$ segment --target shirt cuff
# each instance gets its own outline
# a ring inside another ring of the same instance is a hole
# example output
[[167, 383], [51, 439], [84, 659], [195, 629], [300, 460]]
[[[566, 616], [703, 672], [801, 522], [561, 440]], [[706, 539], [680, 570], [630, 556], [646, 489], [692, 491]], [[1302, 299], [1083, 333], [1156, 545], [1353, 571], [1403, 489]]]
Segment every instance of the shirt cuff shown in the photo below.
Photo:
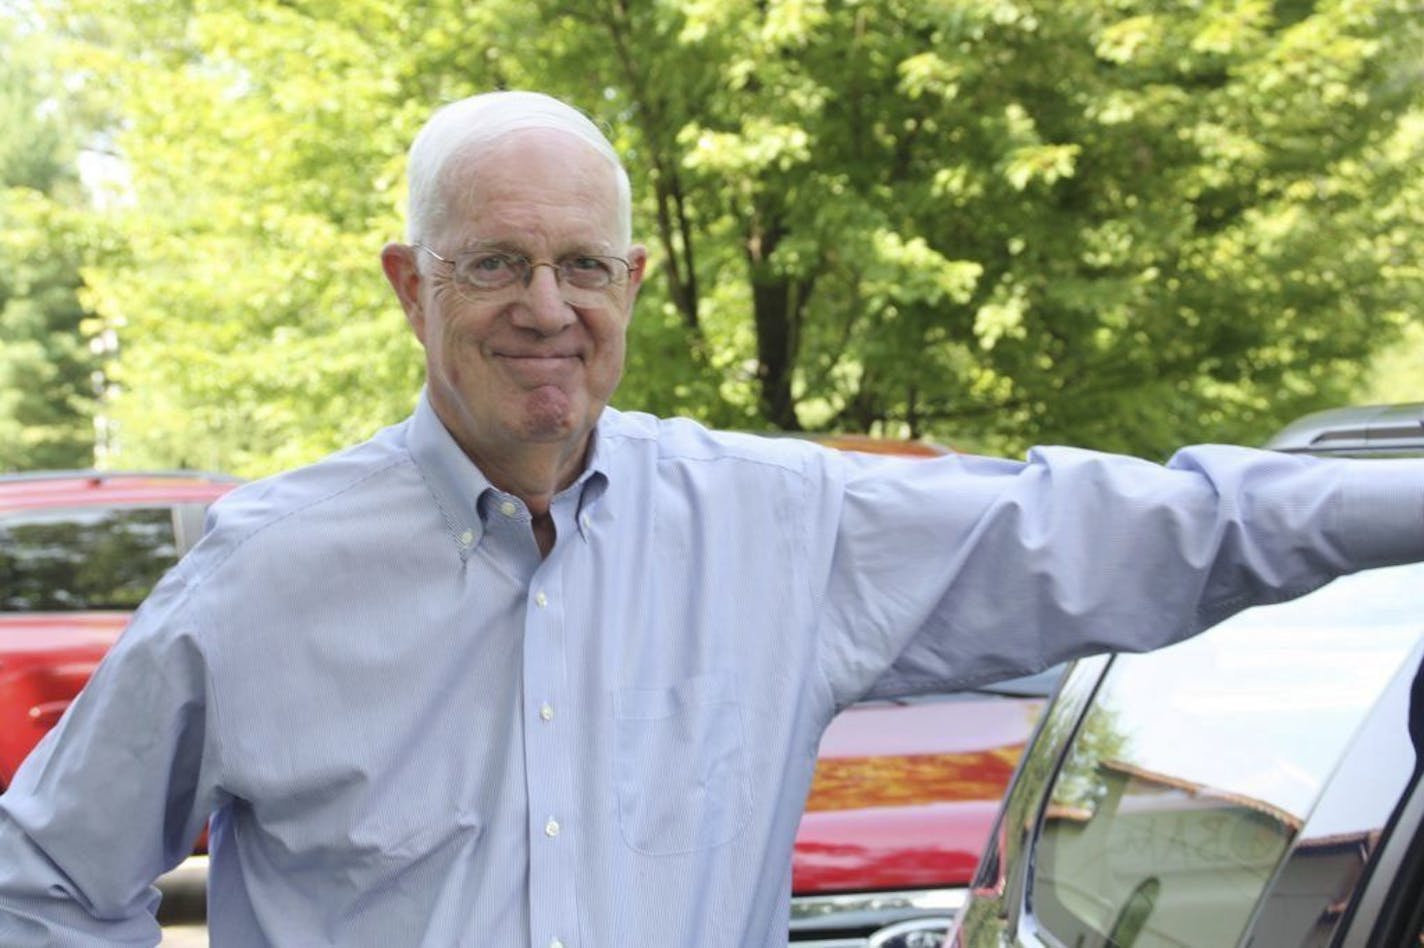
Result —
[[1357, 568], [1363, 569], [1424, 559], [1424, 460], [1405, 459], [1401, 460], [1373, 460], [1352, 462], [1344, 479], [1339, 510], [1339, 536], [1345, 551]]

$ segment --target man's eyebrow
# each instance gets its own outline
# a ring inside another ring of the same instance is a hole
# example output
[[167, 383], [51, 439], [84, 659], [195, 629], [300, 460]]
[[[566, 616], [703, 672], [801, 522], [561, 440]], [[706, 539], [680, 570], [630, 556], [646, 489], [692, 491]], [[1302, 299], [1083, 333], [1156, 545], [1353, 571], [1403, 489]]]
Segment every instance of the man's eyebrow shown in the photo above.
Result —
[[[475, 240], [463, 245], [457, 253], [496, 251], [519, 256], [532, 260], [535, 256], [513, 241], [497, 238]], [[599, 242], [579, 242], [571, 243], [564, 249], [554, 255], [557, 260], [581, 255], [594, 256], [619, 256], [614, 250], [612, 244], [605, 241]]]
[[478, 239], [463, 245], [458, 252], [462, 253], [474, 251], [498, 251], [516, 254], [523, 256], [528, 256], [524, 251], [511, 241], [500, 239]]

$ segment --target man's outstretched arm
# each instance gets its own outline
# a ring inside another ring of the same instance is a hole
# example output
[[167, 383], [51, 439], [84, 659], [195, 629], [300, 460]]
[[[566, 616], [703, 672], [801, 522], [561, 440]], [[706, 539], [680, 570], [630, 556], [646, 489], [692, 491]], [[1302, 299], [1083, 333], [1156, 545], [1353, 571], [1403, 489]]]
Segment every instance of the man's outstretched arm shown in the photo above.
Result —
[[1223, 446], [1184, 449], [1167, 465], [1067, 448], [1036, 449], [1025, 462], [963, 457], [900, 464], [888, 478], [871, 467], [845, 479], [835, 549], [823, 598], [829, 633], [824, 642], [827, 672], [843, 702], [867, 692], [876, 697], [959, 688], [1029, 673], [1079, 655], [1112, 650], [1139, 651], [1156, 648], [1196, 633], [1247, 606], [1303, 595], [1342, 573], [1424, 558], [1424, 460], [1331, 461]]

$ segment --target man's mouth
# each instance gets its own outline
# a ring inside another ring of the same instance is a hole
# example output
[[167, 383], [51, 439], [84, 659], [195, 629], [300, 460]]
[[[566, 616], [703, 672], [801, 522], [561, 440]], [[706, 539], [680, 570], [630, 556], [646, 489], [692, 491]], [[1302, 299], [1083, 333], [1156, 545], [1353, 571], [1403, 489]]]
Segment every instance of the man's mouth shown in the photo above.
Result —
[[517, 353], [501, 352], [495, 354], [500, 358], [517, 362], [536, 364], [555, 364], [572, 360], [577, 360], [581, 357], [575, 353]]
[[529, 380], [537, 380], [545, 377], [562, 376], [581, 363], [581, 356], [574, 353], [524, 353], [498, 352], [494, 355], [518, 378]]

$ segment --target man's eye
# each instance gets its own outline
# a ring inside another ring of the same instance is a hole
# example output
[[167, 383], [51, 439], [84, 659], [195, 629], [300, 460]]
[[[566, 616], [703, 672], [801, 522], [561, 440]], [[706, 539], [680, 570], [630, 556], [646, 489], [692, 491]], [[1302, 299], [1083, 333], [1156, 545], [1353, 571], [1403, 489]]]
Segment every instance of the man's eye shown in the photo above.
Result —
[[518, 260], [507, 253], [470, 253], [459, 268], [460, 276], [483, 283], [494, 280], [511, 278], [518, 269]]
[[607, 259], [595, 256], [578, 255], [566, 258], [560, 263], [560, 268], [568, 281], [576, 286], [591, 287], [603, 287], [614, 279], [615, 275], [612, 265]]

